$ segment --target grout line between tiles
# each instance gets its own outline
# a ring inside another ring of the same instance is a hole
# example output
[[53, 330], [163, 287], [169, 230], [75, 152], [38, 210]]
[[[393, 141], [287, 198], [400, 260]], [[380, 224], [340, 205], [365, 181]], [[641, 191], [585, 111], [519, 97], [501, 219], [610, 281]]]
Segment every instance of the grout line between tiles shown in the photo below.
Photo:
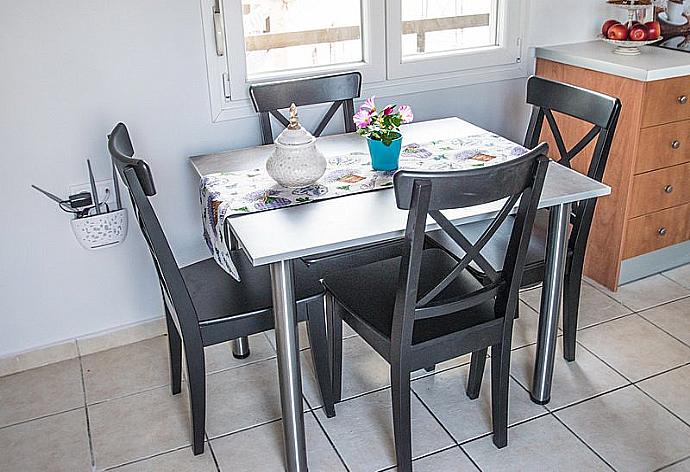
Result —
[[432, 417], [442, 428], [451, 439], [457, 447], [459, 443], [454, 436], [446, 427], [443, 423], [435, 414], [431, 409], [423, 400], [412, 387], [411, 382], [410, 383], [410, 391], [413, 396], [417, 398], [417, 399]]
[[680, 421], [687, 426], [690, 427], [690, 423], [689, 423], [682, 418], [669, 408], [660, 402], [650, 394], [645, 391], [637, 384], [632, 385], [636, 388], [646, 396], [650, 398], [654, 402], [656, 403], [671, 414]]
[[690, 459], [690, 455], [676, 461], [672, 463], [655, 470], [654, 472], [660, 472], [668, 469], [673, 466], [681, 463], [685, 461]]
[[552, 418], [553, 417], [581, 442], [586, 447], [593, 453], [612, 470], [616, 472], [616, 469], [607, 461], [581, 437], [563, 421], [555, 414], [551, 413]]
[[86, 391], [84, 373], [83, 365], [81, 356], [79, 356], [80, 378], [82, 388], [82, 392], [84, 405], [84, 409], [86, 424], [87, 435], [89, 447], [90, 458], [91, 462], [92, 470], [96, 470], [94, 449], [92, 437], [91, 432], [89, 412], [86, 397]]
[[65, 413], [73, 412], [80, 409], [84, 408], [84, 406], [80, 406], [71, 408], [52, 413], [47, 414], [30, 418], [13, 423], [2, 426], [0, 426], [0, 431], [4, 429], [24, 424], [37, 420], [45, 419]]
[[646, 310], [637, 314], [639, 315], [639, 316], [654, 326], [681, 343], [682, 344], [690, 348], [690, 344], [684, 341], [677, 337], [673, 334], [657, 324], [652, 321], [645, 316], [644, 314]]
[[204, 436], [206, 437], [206, 443], [216, 468], [216, 472], [221, 472], [220, 465], [212, 446], [211, 442], [206, 432], [204, 432]]
[[187, 448], [191, 448], [191, 445], [185, 445], [169, 449], [145, 456], [123, 462], [121, 463], [106, 467], [103, 471], [105, 472], [114, 470], [118, 468], [138, 463], [171, 453]]
[[311, 413], [317, 424], [336, 454], [347, 472], [351, 472], [344, 459], [334, 442], [321, 422], [321, 421], [315, 413], [313, 409], [310, 413]]

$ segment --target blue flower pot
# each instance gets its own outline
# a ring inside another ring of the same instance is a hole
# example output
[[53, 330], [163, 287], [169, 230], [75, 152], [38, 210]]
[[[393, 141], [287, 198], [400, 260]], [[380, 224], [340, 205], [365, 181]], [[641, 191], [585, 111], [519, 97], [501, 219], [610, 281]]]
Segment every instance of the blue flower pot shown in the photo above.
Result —
[[370, 152], [372, 168], [378, 171], [389, 171], [396, 170], [399, 165], [399, 158], [401, 150], [401, 145], [402, 137], [400, 134], [388, 147], [381, 141], [367, 138], [368, 147]]

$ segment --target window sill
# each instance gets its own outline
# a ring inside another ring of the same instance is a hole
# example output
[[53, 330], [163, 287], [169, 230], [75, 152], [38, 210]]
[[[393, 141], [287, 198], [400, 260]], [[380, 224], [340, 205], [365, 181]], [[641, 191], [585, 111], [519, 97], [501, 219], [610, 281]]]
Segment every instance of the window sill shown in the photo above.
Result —
[[[496, 82], [527, 77], [530, 72], [524, 63], [516, 63], [485, 68], [460, 71], [452, 73], [435, 74], [410, 78], [367, 83], [363, 83], [362, 97], [374, 95], [384, 98], [429, 91], [433, 91], [478, 84]], [[212, 122], [220, 122], [253, 117], [257, 116], [249, 99], [240, 99], [224, 103], [219, 113], [214, 115]]]

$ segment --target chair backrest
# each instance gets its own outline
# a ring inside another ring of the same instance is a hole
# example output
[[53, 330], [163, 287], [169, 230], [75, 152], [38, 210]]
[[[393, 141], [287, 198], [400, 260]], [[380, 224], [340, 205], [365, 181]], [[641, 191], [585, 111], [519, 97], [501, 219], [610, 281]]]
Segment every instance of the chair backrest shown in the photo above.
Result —
[[[622, 107], [620, 100], [600, 93], [571, 85], [533, 76], [528, 80], [527, 93], [527, 102], [533, 106], [531, 117], [525, 140], [525, 146], [531, 149], [540, 142], [544, 121], [546, 121], [554, 140], [559, 157], [556, 161], [570, 169], [572, 160], [579, 157], [592, 141], [596, 141], [589, 165], [587, 175], [594, 180], [602, 181], [612, 142]], [[572, 229], [569, 240], [569, 247], [578, 258], [583, 258], [596, 204], [596, 199], [589, 199], [574, 205], [571, 217]], [[553, 111], [560, 113], [592, 125], [591, 129], [568, 151]]]
[[153, 178], [148, 164], [143, 160], [134, 158], [134, 151], [128, 130], [123, 123], [118, 123], [108, 137], [108, 147], [113, 165], [128, 190], [136, 217], [151, 254], [159, 279], [165, 302], [186, 343], [201, 342], [198, 318], [185, 283], [166, 237], [149, 199], [156, 194]]
[[339, 108], [342, 107], [346, 132], [355, 132], [355, 127], [352, 118], [354, 114], [354, 98], [360, 97], [361, 85], [361, 75], [358, 71], [340, 74], [274, 82], [250, 86], [250, 96], [255, 109], [259, 113], [262, 133], [263, 144], [273, 144], [273, 135], [270, 116], [274, 117], [285, 127], [289, 126], [289, 121], [279, 110], [289, 108], [293, 102], [298, 106], [318, 104], [332, 102], [331, 106], [321, 120], [312, 134], [318, 138]]
[[[527, 249], [549, 160], [546, 156], [548, 145], [544, 143], [520, 157], [504, 163], [472, 170], [437, 172], [399, 171], [393, 177], [398, 208], [409, 210], [405, 235], [406, 247], [402, 260], [395, 309], [394, 331], [403, 341], [410, 340], [415, 320], [443, 316], [473, 307], [495, 298], [495, 309], [497, 317], [514, 312], [518, 302], [518, 291], [525, 263]], [[455, 266], [434, 288], [423, 294], [418, 291], [427, 215], [431, 216], [441, 228], [465, 253]], [[473, 243], [443, 215], [442, 210], [467, 207], [499, 201], [506, 200], [484, 233]], [[480, 253], [520, 200], [502, 270], [497, 270]], [[481, 283], [481, 288], [458, 299], [452, 299], [442, 296], [444, 290], [464, 272], [473, 261], [486, 273], [488, 279]]]

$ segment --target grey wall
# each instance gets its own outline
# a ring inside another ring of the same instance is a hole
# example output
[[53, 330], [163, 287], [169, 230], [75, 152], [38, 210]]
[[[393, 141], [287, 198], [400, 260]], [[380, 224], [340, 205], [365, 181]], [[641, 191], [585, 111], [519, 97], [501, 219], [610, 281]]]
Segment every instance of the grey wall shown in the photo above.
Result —
[[[162, 311], [156, 279], [144, 242], [134, 226], [123, 245], [100, 251], [84, 251], [72, 235], [67, 215], [28, 187], [33, 182], [65, 195], [70, 184], [85, 182], [85, 157], [93, 159], [98, 180], [108, 178], [109, 166], [104, 137], [117, 121], [125, 121], [129, 127], [138, 153], [146, 157], [155, 171], [159, 194], [154, 203], [181, 265], [208, 256], [201, 236], [196, 179], [186, 157], [191, 155], [258, 144], [258, 121], [254, 118], [211, 124], [199, 4], [196, 0], [170, 2], [162, 0], [54, 0], [50, 2], [23, 2], [0, 0], [0, 179], [0, 222], [0, 356], [161, 316]], [[524, 80], [518, 79], [400, 97], [397, 101], [412, 104], [417, 120], [456, 115], [517, 140], [525, 129]], [[572, 42], [592, 37], [605, 13], [601, 0], [531, 0], [528, 44]]]

